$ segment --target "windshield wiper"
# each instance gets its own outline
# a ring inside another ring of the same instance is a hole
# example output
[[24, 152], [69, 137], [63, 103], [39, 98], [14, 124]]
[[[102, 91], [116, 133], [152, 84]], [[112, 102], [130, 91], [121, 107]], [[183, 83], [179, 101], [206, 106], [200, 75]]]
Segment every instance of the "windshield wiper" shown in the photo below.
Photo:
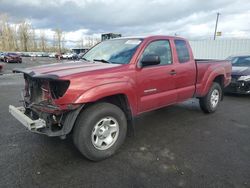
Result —
[[93, 61], [95, 61], [105, 63], [110, 63], [112, 62], [102, 59], [93, 59]]

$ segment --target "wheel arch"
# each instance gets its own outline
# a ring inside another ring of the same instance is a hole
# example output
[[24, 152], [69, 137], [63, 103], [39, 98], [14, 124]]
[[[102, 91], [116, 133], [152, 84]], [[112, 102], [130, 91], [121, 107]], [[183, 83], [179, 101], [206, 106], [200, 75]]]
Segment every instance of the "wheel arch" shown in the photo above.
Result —
[[132, 109], [131, 109], [129, 101], [126, 95], [124, 94], [117, 94], [113, 95], [105, 97], [102, 98], [95, 102], [107, 102], [115, 105], [119, 107], [125, 114], [127, 119], [130, 120], [131, 120], [133, 116]]
[[[74, 113], [78, 117], [80, 113], [90, 106], [97, 103], [104, 102], [110, 103], [115, 105], [119, 107], [124, 113], [126, 117], [128, 125], [132, 123], [130, 122], [133, 122], [133, 114], [132, 109], [129, 102], [128, 97], [124, 94], [119, 93], [121, 94], [116, 94], [108, 96], [106, 96], [97, 100], [98, 101], [89, 102], [81, 105], [80, 109], [81, 110]], [[68, 124], [64, 126], [68, 126], [67, 131], [68, 129], [67, 134], [71, 133], [73, 131], [77, 117], [76, 117], [72, 123], [72, 121]], [[133, 125], [127, 127], [129, 132], [132, 131], [133, 131]]]
[[[137, 113], [137, 96], [135, 92], [135, 88], [134, 88], [132, 83], [128, 82], [117, 82], [115, 83], [111, 83], [97, 86], [86, 91], [79, 96], [74, 102], [74, 103], [79, 104], [88, 104], [95, 103], [101, 101], [108, 101], [111, 103], [118, 104], [118, 106], [122, 109], [124, 109], [124, 105], [125, 105], [130, 109], [131, 115], [135, 116]], [[119, 103], [117, 101], [123, 101]]]
[[201, 93], [201, 97], [206, 95], [210, 89], [212, 85], [214, 82], [218, 83], [221, 87], [223, 90], [225, 83], [224, 85], [225, 75], [222, 70], [217, 70], [213, 72], [212, 72], [208, 78], [207, 78], [205, 82], [203, 82], [204, 85]]
[[218, 83], [221, 87], [223, 90], [224, 86], [224, 75], [219, 75], [215, 77], [213, 81], [214, 82]]

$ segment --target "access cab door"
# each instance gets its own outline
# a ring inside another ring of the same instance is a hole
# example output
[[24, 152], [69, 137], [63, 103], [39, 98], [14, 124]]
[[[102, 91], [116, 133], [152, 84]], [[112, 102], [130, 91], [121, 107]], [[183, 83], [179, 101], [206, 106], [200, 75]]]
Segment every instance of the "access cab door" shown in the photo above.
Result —
[[[142, 53], [139, 58], [138, 65], [137, 73], [137, 77], [138, 107], [138, 112], [140, 113], [162, 107], [177, 102], [177, 95], [175, 91], [176, 86], [175, 85], [175, 80], [176, 74], [175, 65], [173, 61], [170, 43], [168, 39], [165, 40], [156, 40], [152, 41], [147, 45]], [[158, 55], [160, 58], [160, 65], [154, 65], [146, 66], [142, 67], [141, 61], [144, 55]]]
[[197, 72], [196, 71], [196, 66], [195, 62], [193, 58], [192, 52], [190, 47], [186, 41], [181, 39], [175, 39], [174, 42], [175, 47], [173, 48], [175, 51], [174, 62], [176, 62], [176, 75], [175, 80], [177, 96], [177, 102], [180, 102], [190, 98], [193, 97], [195, 91], [196, 77]]

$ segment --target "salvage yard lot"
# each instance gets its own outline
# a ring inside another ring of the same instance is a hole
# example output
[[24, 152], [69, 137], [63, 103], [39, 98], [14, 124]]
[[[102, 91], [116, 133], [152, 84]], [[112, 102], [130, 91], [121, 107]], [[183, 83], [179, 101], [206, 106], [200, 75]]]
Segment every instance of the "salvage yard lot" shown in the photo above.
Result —
[[23, 84], [22, 75], [10, 73], [14, 67], [27, 67], [55, 62], [62, 63], [54, 59], [44, 58], [38, 58], [32, 62], [30, 58], [23, 58], [23, 64], [5, 64], [3, 75], [0, 75], [0, 149], [0, 187], [108, 187], [227, 187], [250, 187], [250, 96], [229, 95], [225, 97], [217, 112], [209, 115], [202, 113], [196, 100], [191, 100], [183, 103], [144, 114], [137, 118], [136, 126], [136, 136], [127, 138], [119, 153], [104, 161], [95, 163], [87, 160], [75, 148], [70, 138], [63, 140], [30, 133], [8, 113], [8, 104], [21, 105], [18, 101]]

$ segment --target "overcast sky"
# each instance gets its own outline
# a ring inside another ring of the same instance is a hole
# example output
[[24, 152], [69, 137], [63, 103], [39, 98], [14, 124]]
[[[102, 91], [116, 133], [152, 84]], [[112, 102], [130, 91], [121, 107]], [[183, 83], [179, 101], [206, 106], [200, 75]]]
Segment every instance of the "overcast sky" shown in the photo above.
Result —
[[99, 36], [99, 34], [109, 32], [120, 33], [124, 36], [133, 35], [142, 35], [157, 34], [172, 35], [176, 34], [191, 39], [203, 39], [212, 38], [214, 30], [216, 15], [217, 11], [221, 13], [217, 30], [222, 32], [222, 38], [250, 38], [250, 0], [157, 0], [79, 0], [81, 1], [73, 0], [0, 0], [0, 13], [7, 13], [11, 22], [15, 23], [25, 19], [32, 23], [35, 29], [40, 30], [46, 30], [49, 35], [54, 28], [61, 28], [66, 34], [66, 40], [70, 40], [75, 41], [85, 35], [92, 35]]

